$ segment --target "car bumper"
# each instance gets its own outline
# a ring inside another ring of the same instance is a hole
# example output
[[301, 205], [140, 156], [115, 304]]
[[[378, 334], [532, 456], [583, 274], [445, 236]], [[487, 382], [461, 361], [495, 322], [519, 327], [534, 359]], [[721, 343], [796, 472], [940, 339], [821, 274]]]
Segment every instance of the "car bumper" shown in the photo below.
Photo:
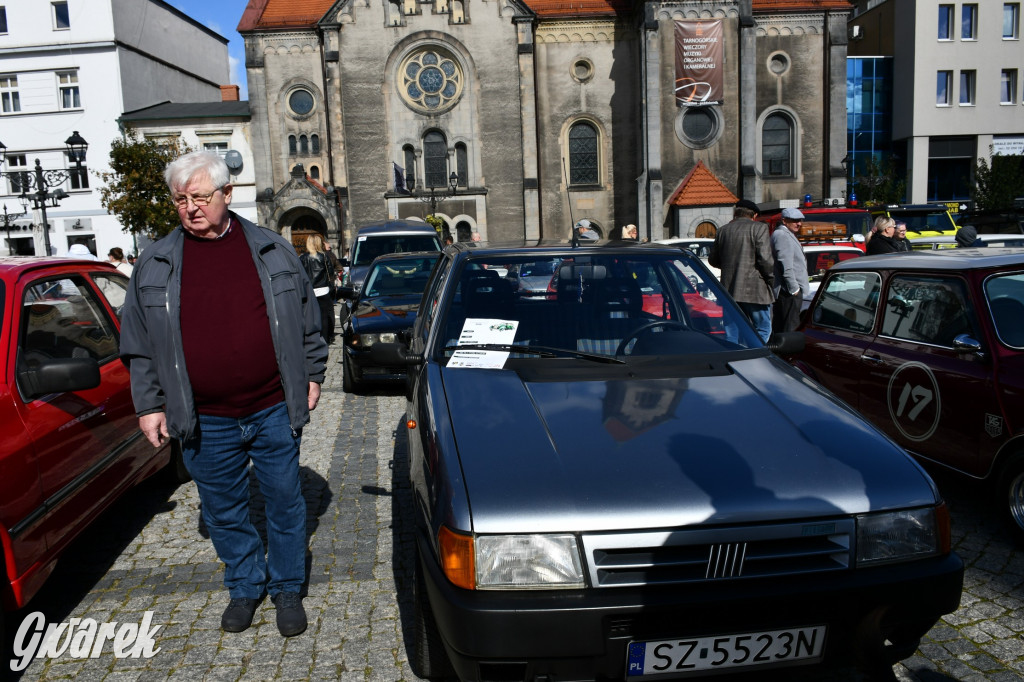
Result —
[[[912, 654], [919, 640], [942, 615], [954, 611], [960, 602], [964, 565], [955, 553], [943, 557], [864, 570], [766, 580], [726, 580], [658, 588], [605, 588], [565, 591], [504, 592], [462, 590], [451, 585], [433, 560], [422, 560], [430, 603], [451, 661], [460, 679], [483, 680], [593, 680], [622, 678], [626, 674], [628, 642], [755, 632], [823, 624], [827, 627], [823, 664], [842, 664], [886, 661], [888, 665]], [[421, 540], [420, 557], [431, 556]]]
[[353, 349], [346, 343], [344, 349], [346, 355], [352, 364], [356, 379], [371, 381], [404, 381], [407, 377], [407, 369], [403, 366], [383, 366], [375, 362], [372, 357], [369, 349]]

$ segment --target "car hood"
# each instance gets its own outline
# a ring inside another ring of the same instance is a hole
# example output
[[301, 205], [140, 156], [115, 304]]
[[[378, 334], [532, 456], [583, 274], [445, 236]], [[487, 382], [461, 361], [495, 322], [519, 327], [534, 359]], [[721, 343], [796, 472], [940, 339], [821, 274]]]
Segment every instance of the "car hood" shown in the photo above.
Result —
[[671, 376], [657, 379], [549, 380], [527, 381], [513, 371], [457, 368], [443, 370], [444, 386], [476, 533], [581, 531], [677, 527], [704, 524], [735, 524], [834, 516], [891, 508], [933, 504], [938, 496], [928, 476], [896, 445], [808, 379], [767, 357], [732, 362], [716, 375]]
[[352, 314], [353, 329], [357, 333], [367, 333], [379, 330], [397, 330], [411, 327], [415, 321], [421, 295], [407, 295], [383, 296], [359, 300], [356, 308]]

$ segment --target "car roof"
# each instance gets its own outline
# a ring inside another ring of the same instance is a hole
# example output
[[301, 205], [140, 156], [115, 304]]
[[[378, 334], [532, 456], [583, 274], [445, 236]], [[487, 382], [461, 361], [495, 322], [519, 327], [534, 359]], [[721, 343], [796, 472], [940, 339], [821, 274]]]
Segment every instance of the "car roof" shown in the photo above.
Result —
[[651, 242], [641, 243], [629, 241], [581, 240], [575, 247], [565, 240], [546, 239], [544, 240], [495, 243], [491, 242], [456, 242], [446, 248], [462, 256], [470, 258], [500, 256], [506, 255], [512, 257], [535, 255], [540, 259], [556, 256], [568, 257], [574, 254], [585, 253], [596, 254], [612, 252], [622, 253], [640, 250], [652, 250], [672, 254], [682, 253], [678, 246]]
[[117, 270], [110, 262], [77, 258], [54, 256], [6, 256], [0, 258], [0, 275], [10, 276], [14, 274], [20, 274], [31, 270], [59, 266], [85, 266], [89, 268]]
[[360, 227], [357, 232], [357, 236], [361, 236], [373, 234], [396, 233], [406, 232], [421, 233], [429, 233], [436, 234], [436, 230], [431, 226], [424, 222], [401, 220], [388, 220], [378, 221], [366, 224]]
[[371, 266], [380, 262], [391, 262], [407, 260], [420, 260], [424, 258], [431, 258], [436, 259], [440, 257], [441, 251], [415, 251], [413, 252], [400, 252], [384, 254], [375, 258]]
[[980, 270], [1016, 266], [1024, 267], [1024, 247], [1006, 248], [984, 247], [913, 251], [906, 253], [869, 255], [841, 262], [832, 267], [831, 271], [854, 270], [936, 270], [959, 271]]
[[855, 252], [863, 253], [865, 252], [858, 247], [846, 244], [805, 244], [802, 249], [806, 252], [823, 252], [828, 251]]
[[946, 206], [941, 204], [907, 204], [880, 206], [874, 207], [870, 210], [873, 213], [928, 210], [933, 211], [942, 211], [944, 212], [948, 210]]

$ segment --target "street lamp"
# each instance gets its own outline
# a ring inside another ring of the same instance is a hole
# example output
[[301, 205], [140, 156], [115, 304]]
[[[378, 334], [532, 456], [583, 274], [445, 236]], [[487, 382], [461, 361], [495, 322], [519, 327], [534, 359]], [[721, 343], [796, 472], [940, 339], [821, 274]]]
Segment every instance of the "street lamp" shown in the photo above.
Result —
[[433, 185], [428, 188], [430, 194], [418, 193], [414, 192], [415, 177], [411, 171], [407, 171], [406, 178], [406, 186], [409, 191], [411, 196], [424, 202], [430, 204], [430, 211], [431, 215], [435, 214], [438, 201], [455, 195], [456, 193], [459, 178], [456, 172], [452, 172], [448, 179], [448, 185], [445, 189], [435, 188]]
[[[19, 197], [27, 209], [31, 202], [32, 209], [41, 211], [43, 234], [46, 255], [51, 255], [51, 248], [49, 236], [49, 226], [46, 213], [46, 206], [58, 207], [60, 201], [69, 195], [61, 186], [76, 174], [80, 179], [84, 171], [81, 164], [85, 161], [88, 144], [76, 131], [65, 141], [68, 158], [75, 163], [75, 169], [42, 169], [39, 158], [35, 159], [34, 171], [14, 171], [19, 177], [22, 193]], [[0, 141], [0, 167], [6, 158], [7, 147]], [[11, 175], [12, 171], [7, 171], [7, 175]]]
[[7, 241], [6, 243], [7, 247], [7, 255], [11, 255], [11, 247], [10, 226], [11, 222], [15, 221], [26, 214], [26, 211], [15, 213], [9, 213], [5, 203], [3, 206], [3, 218]]

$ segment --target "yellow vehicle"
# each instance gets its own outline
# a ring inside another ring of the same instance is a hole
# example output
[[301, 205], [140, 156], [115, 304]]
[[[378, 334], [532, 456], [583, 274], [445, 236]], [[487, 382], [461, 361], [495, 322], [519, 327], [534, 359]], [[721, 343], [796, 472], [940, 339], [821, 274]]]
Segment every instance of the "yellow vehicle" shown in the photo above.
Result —
[[894, 204], [872, 207], [870, 210], [874, 218], [880, 215], [888, 216], [907, 225], [907, 239], [914, 239], [924, 237], [955, 236], [957, 227], [948, 209], [944, 204], [933, 203], [931, 204]]

